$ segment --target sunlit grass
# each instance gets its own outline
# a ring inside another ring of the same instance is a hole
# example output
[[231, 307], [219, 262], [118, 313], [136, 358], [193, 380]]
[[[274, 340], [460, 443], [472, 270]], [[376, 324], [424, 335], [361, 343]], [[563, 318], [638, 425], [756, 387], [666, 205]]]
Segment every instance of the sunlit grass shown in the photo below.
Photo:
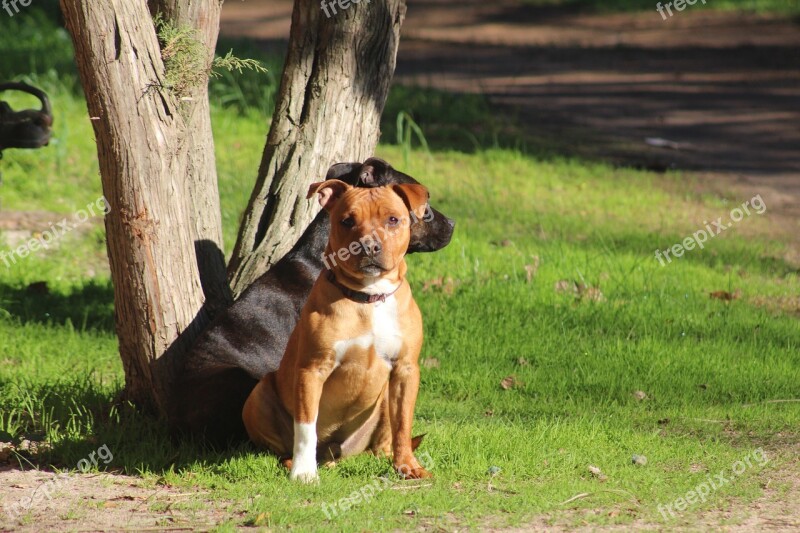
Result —
[[[202, 506], [208, 498], [227, 511], [222, 530], [244, 525], [343, 530], [524, 525], [538, 517], [577, 508], [576, 518], [597, 525], [643, 519], [660, 523], [659, 504], [669, 503], [762, 445], [773, 460], [764, 468], [781, 468], [781, 443], [797, 436], [800, 405], [768, 402], [796, 397], [800, 378], [800, 328], [798, 316], [757, 306], [759, 299], [793, 296], [800, 289], [796, 267], [782, 261], [783, 245], [769, 238], [769, 213], [748, 217], [723, 235], [663, 267], [653, 252], [670, 246], [747, 199], [686, 193], [691, 176], [674, 173], [661, 175], [549, 154], [516, 150], [500, 134], [463, 140], [449, 122], [472, 128], [490, 112], [481, 99], [452, 97], [439, 117], [433, 112], [448, 100], [435, 92], [397, 90], [389, 110], [410, 113], [428, 138], [431, 151], [382, 143], [377, 153], [430, 187], [433, 205], [458, 221], [453, 243], [438, 253], [409, 256], [409, 279], [424, 316], [426, 343], [414, 433], [428, 433], [421, 450], [433, 459], [435, 480], [414, 490], [398, 482], [387, 461], [362, 455], [322, 471], [320, 486], [304, 487], [290, 482], [275, 458], [244, 446], [222, 453], [208, 452], [192, 442], [173, 443], [163, 425], [116, 400], [124, 379], [114, 334], [113, 297], [104, 256], [103, 229], [96, 221], [53, 247], [0, 268], [0, 440], [46, 440], [53, 447], [36, 458], [17, 458], [20, 468], [31, 467], [25, 460], [69, 468], [103, 443], [114, 453], [112, 465], [155, 485], [167, 483], [206, 493], [184, 504]], [[56, 141], [39, 151], [8, 151], [3, 160], [3, 211], [46, 210], [57, 220], [99, 197], [100, 185], [90, 119], [74, 88], [45, 73], [35, 79], [50, 92], [56, 111]], [[215, 99], [213, 117], [226, 248], [229, 252], [254, 182], [268, 125], [268, 102], [244, 110]], [[684, 513], [677, 523], [690, 523], [699, 510], [750, 500], [760, 495], [759, 468], [753, 468]], [[392, 484], [343, 512], [341, 501], [385, 475]], [[708, 293], [722, 290], [741, 295], [730, 303], [709, 297]], [[643, 467], [631, 463], [634, 453], [649, 458]], [[605, 480], [589, 472], [590, 465], [600, 468]]]

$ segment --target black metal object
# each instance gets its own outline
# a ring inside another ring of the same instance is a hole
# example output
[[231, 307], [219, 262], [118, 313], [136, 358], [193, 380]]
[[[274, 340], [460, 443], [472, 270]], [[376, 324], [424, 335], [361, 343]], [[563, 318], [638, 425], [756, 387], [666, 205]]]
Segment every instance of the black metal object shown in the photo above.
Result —
[[0, 83], [0, 92], [8, 90], [15, 90], [25, 92], [34, 96], [41, 101], [41, 109], [27, 109], [14, 111], [8, 103], [0, 100], [0, 156], [2, 156], [2, 151], [7, 148], [16, 148], [33, 149], [48, 145], [51, 135], [51, 129], [53, 122], [52, 109], [47, 95], [39, 89], [20, 82]]

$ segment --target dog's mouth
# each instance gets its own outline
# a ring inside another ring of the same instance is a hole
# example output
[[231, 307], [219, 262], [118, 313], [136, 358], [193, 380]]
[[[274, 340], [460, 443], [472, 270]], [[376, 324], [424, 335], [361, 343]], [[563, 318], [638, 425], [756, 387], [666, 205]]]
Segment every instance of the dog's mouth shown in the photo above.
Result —
[[359, 268], [360, 272], [368, 276], [374, 277], [380, 275], [385, 272], [389, 270], [386, 266], [381, 264], [374, 260], [369, 258], [364, 258], [361, 263]]

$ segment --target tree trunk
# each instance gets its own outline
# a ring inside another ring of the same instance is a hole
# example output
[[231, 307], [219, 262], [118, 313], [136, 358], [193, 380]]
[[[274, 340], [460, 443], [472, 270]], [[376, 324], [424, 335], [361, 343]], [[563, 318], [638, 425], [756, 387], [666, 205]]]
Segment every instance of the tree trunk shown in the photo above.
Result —
[[[61, 7], [74, 44], [79, 70], [95, 132], [103, 189], [111, 210], [106, 217], [107, 246], [114, 289], [117, 331], [126, 379], [126, 399], [163, 414], [171, 383], [169, 355], [184, 351], [208, 322], [208, 314], [231, 301], [224, 265], [218, 192], [205, 77], [180, 98], [165, 87], [165, 69], [151, 14], [158, 13], [175, 25], [192, 27], [207, 51], [206, 64], [210, 66], [217, 37], [221, 0], [61, 0]], [[315, 213], [314, 203], [304, 199], [308, 184], [322, 178], [333, 162], [363, 160], [371, 154], [379, 135], [379, 121], [394, 70], [400, 27], [405, 14], [405, 0], [364, 0], [340, 11], [326, 18], [316, 0], [296, 0], [288, 55], [273, 122], [254, 189], [228, 271], [237, 295], [292, 247]]]
[[321, 180], [332, 162], [362, 161], [372, 154], [380, 133], [379, 122], [394, 72], [401, 25], [405, 16], [405, 0], [377, 0], [354, 3], [346, 10], [341, 10], [336, 2], [326, 6], [331, 17], [327, 17], [317, 0], [295, 0], [289, 46], [277, 104], [254, 190], [248, 205], [228, 269], [232, 289], [235, 298], [293, 246], [318, 210], [316, 202], [305, 200], [309, 183]]
[[[154, 363], [169, 348], [182, 349], [205, 325], [203, 286], [216, 298], [226, 295], [221, 256], [221, 226], [205, 82], [190, 94], [191, 100], [181, 101], [162, 87], [165, 73], [155, 29], [146, 2], [139, 0], [61, 0], [61, 7], [74, 44], [79, 71], [95, 131], [103, 190], [111, 209], [106, 217], [107, 244], [114, 291], [117, 330], [126, 380], [126, 397], [144, 407], [160, 411], [162, 378]], [[218, 29], [219, 1], [204, 2], [202, 8], [168, 10], [179, 3], [164, 1], [166, 15], [196, 24], [207, 44], [213, 45]]]
[[[191, 88], [191, 94], [181, 100], [180, 111], [184, 119], [181, 143], [187, 157], [187, 176], [189, 207], [193, 210], [192, 219], [195, 246], [193, 251], [197, 260], [207, 308], [211, 315], [233, 302], [228, 284], [222, 233], [221, 213], [213, 136], [208, 95], [208, 83], [205, 81]], [[209, 69], [214, 58], [219, 31], [220, 14], [223, 0], [188, 1], [184, 0], [147, 0], [152, 15], [159, 13], [176, 26], [194, 28], [196, 39], [202, 44], [206, 54], [205, 61]]]

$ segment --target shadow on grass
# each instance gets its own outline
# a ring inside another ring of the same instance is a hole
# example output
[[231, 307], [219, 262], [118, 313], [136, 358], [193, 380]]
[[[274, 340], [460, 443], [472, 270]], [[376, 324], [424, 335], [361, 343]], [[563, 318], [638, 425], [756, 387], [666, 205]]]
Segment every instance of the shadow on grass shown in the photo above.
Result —
[[146, 472], [161, 475], [193, 466], [221, 463], [254, 450], [248, 442], [233, 443], [227, 448], [216, 450], [200, 442], [187, 438], [178, 438], [171, 434], [165, 422], [139, 410], [129, 403], [119, 401], [120, 385], [103, 385], [90, 375], [80, 377], [33, 385], [0, 379], [0, 385], [6, 392], [0, 404], [5, 413], [6, 429], [0, 433], [0, 440], [9, 441], [18, 446], [24, 440], [39, 443], [44, 441], [57, 442], [51, 447], [45, 447], [36, 452], [18, 450], [16, 458], [11, 461], [12, 467], [24, 469], [37, 468], [76, 469], [78, 462], [105, 444], [113, 455], [113, 460], [102, 467], [111, 470], [120, 470], [126, 474], [137, 475]]
[[48, 325], [70, 325], [80, 331], [100, 331], [113, 333], [115, 329], [113, 301], [113, 289], [110, 282], [102, 283], [90, 281], [83, 285], [76, 287], [69, 293], [63, 293], [50, 290], [45, 283], [34, 283], [27, 287], [22, 287], [0, 284], [0, 311], [24, 324], [29, 323]]
[[[656, 257], [656, 250], [663, 251], [682, 242], [691, 235], [665, 234], [650, 234], [631, 232], [608, 232], [602, 235], [598, 234], [582, 243], [585, 249], [611, 255], [623, 253], [640, 256], [643, 263], [648, 262], [667, 268], [672, 265], [683, 263], [705, 266], [712, 270], [741, 271], [751, 274], [755, 273], [783, 279], [790, 275], [800, 273], [799, 269], [784, 259], [771, 254], [769, 245], [757, 241], [727, 240], [714, 241], [710, 239], [704, 243], [704, 249], [684, 250], [682, 257], [664, 259], [662, 264]], [[558, 238], [564, 240], [570, 240], [570, 236], [565, 235]]]

